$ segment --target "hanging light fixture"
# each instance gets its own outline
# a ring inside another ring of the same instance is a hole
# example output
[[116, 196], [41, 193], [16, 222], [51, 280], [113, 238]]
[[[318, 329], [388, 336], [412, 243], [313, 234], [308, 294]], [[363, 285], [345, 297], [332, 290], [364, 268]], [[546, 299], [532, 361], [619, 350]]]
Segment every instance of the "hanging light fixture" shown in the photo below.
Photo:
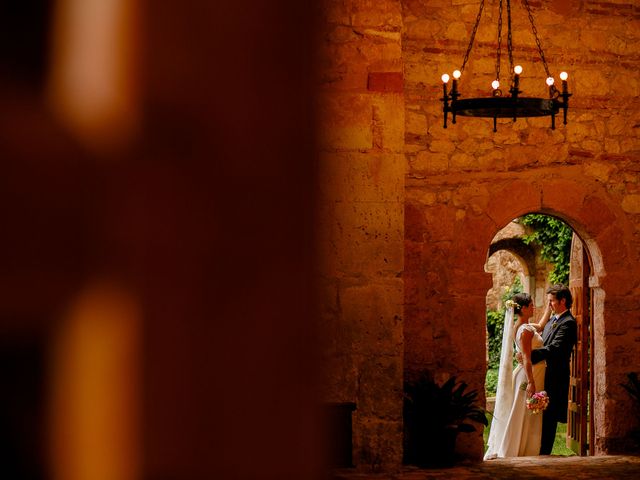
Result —
[[559, 76], [562, 83], [562, 91], [556, 88], [554, 79], [549, 70], [537, 31], [533, 15], [528, 0], [522, 0], [526, 8], [540, 57], [546, 73], [546, 82], [549, 93], [549, 98], [521, 97], [520, 78], [524, 68], [520, 65], [513, 65], [513, 53], [511, 19], [511, 0], [506, 0], [507, 16], [507, 49], [509, 65], [509, 95], [504, 95], [500, 87], [503, 9], [504, 0], [499, 0], [499, 11], [497, 33], [498, 37], [495, 68], [495, 79], [491, 84], [491, 95], [487, 97], [462, 99], [458, 89], [458, 82], [465, 70], [484, 8], [485, 0], [481, 0], [480, 6], [461, 68], [454, 71], [451, 90], [446, 89], [451, 78], [447, 73], [442, 75], [443, 93], [444, 128], [447, 128], [448, 113], [452, 113], [452, 123], [456, 123], [457, 116], [494, 118], [494, 132], [497, 131], [497, 118], [513, 118], [514, 123], [517, 118], [551, 116], [551, 128], [555, 130], [555, 117], [562, 109], [563, 113], [563, 124], [567, 124], [568, 99], [572, 94], [568, 92], [567, 82], [568, 74], [562, 71]]

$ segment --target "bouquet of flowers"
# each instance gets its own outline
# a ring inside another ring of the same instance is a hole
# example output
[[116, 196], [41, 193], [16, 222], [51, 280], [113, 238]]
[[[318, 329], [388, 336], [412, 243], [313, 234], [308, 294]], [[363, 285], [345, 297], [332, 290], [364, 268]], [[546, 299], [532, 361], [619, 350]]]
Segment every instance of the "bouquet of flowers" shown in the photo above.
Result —
[[540, 413], [545, 410], [548, 406], [549, 402], [549, 398], [546, 391], [535, 392], [534, 395], [526, 400], [527, 409], [531, 411], [531, 413], [536, 414]]

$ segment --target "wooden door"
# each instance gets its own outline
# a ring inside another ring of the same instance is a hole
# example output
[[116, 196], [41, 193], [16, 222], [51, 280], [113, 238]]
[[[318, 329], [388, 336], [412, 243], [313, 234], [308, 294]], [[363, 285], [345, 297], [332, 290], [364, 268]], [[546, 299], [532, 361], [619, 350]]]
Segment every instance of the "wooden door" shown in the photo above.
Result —
[[593, 442], [589, 440], [589, 434], [594, 431], [590, 428], [589, 407], [590, 396], [589, 392], [591, 381], [589, 358], [592, 337], [591, 336], [591, 298], [589, 286], [590, 266], [586, 250], [580, 238], [573, 233], [570, 262], [570, 276], [569, 285], [573, 298], [572, 312], [577, 322], [578, 339], [571, 358], [571, 372], [569, 394], [569, 406], [566, 445], [578, 455], [586, 455], [593, 454]]

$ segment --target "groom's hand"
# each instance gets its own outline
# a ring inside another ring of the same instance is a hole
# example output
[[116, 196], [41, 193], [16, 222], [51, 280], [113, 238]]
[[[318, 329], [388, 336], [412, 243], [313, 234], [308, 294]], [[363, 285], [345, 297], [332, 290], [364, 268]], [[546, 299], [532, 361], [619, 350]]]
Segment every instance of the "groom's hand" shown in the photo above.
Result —
[[518, 363], [518, 364], [522, 365], [522, 354], [521, 352], [517, 352], [516, 355], [516, 359]]

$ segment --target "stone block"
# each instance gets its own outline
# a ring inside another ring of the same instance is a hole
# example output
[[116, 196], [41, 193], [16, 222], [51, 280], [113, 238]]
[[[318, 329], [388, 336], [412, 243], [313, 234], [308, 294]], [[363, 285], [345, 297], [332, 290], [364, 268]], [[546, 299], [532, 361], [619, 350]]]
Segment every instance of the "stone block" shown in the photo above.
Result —
[[373, 107], [374, 135], [379, 141], [378, 147], [384, 150], [394, 152], [403, 152], [405, 135], [405, 126], [404, 115], [405, 111], [403, 97], [400, 95], [393, 94], [391, 95], [376, 95], [373, 100]]
[[405, 199], [409, 202], [422, 205], [429, 206], [435, 205], [437, 201], [437, 193], [430, 191], [426, 191], [415, 189], [409, 189], [405, 191]]
[[623, 138], [620, 143], [621, 154], [622, 153], [636, 152], [640, 151], [640, 139], [636, 136], [629, 138]]
[[477, 5], [480, 3], [479, 0], [451, 0], [451, 5], [456, 6], [473, 5]]
[[567, 179], [548, 180], [542, 184], [543, 192], [543, 196], [542, 207], [550, 209], [554, 211], [565, 212], [572, 212], [579, 208], [583, 203], [585, 197], [588, 193], [582, 184], [575, 181]]
[[400, 29], [403, 24], [401, 3], [393, 0], [382, 0], [377, 2], [363, 1], [356, 1], [351, 3], [351, 13], [352, 23], [354, 26], [377, 27], [385, 27], [382, 29]]
[[493, 122], [486, 119], [470, 117], [472, 118], [462, 118], [459, 120], [456, 128], [459, 128], [472, 137], [482, 141], [492, 138], [493, 134]]
[[323, 385], [322, 400], [325, 402], [357, 402], [358, 396], [358, 379], [359, 365], [363, 362], [360, 357], [348, 350], [340, 354], [330, 355], [325, 355], [323, 359]]
[[597, 180], [601, 182], [605, 183], [609, 180], [611, 173], [616, 169], [611, 163], [599, 162], [589, 162], [584, 164], [583, 165], [583, 171], [586, 176], [592, 177]]
[[[515, 218], [523, 214], [531, 212], [540, 211], [542, 204], [541, 187], [535, 182], [519, 179], [494, 185], [491, 191], [491, 199], [486, 209], [486, 213], [491, 220], [497, 225], [505, 225]], [[519, 192], [515, 196], [514, 192]]]
[[367, 72], [402, 72], [402, 52], [399, 40], [395, 40], [378, 36], [374, 37], [367, 35], [361, 39], [361, 41], [354, 45], [357, 46], [357, 53], [361, 54], [365, 59]]
[[630, 126], [628, 122], [628, 118], [625, 116], [617, 114], [613, 114], [607, 119], [606, 124], [606, 128], [609, 135], [613, 136], [622, 135], [628, 132]]
[[592, 122], [575, 122], [577, 123], [572, 123], [571, 128], [567, 129], [566, 137], [567, 141], [577, 143], [581, 142], [585, 139], [595, 136], [595, 129]]
[[[450, 277], [449, 289], [453, 292], [464, 292], [468, 295], [483, 295], [483, 300], [481, 303], [484, 313], [484, 296], [492, 286], [492, 278], [491, 274], [481, 270], [483, 264], [486, 257], [486, 252], [484, 257], [480, 256], [476, 256], [477, 263], [473, 263], [474, 258], [462, 249], [452, 249], [451, 265], [452, 271]], [[488, 251], [488, 245], [481, 250]]]
[[[597, 232], [595, 238], [601, 252], [606, 252], [606, 256], [604, 257], [605, 267], [607, 273], [605, 280], [608, 285], [617, 278], [616, 273], [628, 270], [629, 260], [631, 257], [628, 249], [632, 244], [632, 239], [621, 230], [617, 224], [611, 224], [608, 227]], [[629, 279], [628, 275], [626, 280], [620, 280], [627, 283], [625, 290], [629, 288]], [[622, 291], [624, 287], [620, 286], [618, 292]]]
[[[404, 275], [405, 285], [404, 284], [405, 292], [405, 296], [404, 298], [405, 306], [410, 305], [419, 305], [420, 301], [420, 292], [423, 288], [422, 285], [424, 281], [423, 277], [419, 275]], [[405, 264], [410, 262], [407, 259], [407, 255], [405, 255]], [[415, 252], [410, 254], [412, 258], [414, 253], [419, 255], [420, 252]]]
[[403, 89], [403, 78], [401, 72], [370, 72], [368, 76], [367, 90], [372, 91], [386, 93], [402, 93]]
[[607, 153], [619, 154], [622, 153], [621, 146], [620, 148], [620, 143], [617, 139], [605, 138], [604, 143], [604, 151]]
[[490, 139], [486, 139], [483, 141], [473, 138], [467, 138], [462, 141], [455, 142], [456, 147], [461, 151], [468, 154], [483, 154], [494, 149], [494, 143]]
[[445, 38], [451, 40], [460, 41], [468, 38], [467, 26], [464, 22], [456, 21], [448, 24], [446, 28], [445, 34]]
[[496, 149], [491, 149], [486, 154], [478, 156], [478, 166], [481, 170], [486, 171], [497, 171], [504, 170], [506, 162], [504, 156], [504, 151]]
[[455, 143], [453, 141], [446, 139], [435, 139], [428, 142], [428, 147], [431, 152], [439, 153], [443, 153], [450, 154], [455, 151], [456, 147]]
[[427, 131], [427, 124], [425, 114], [423, 110], [418, 106], [407, 106], [405, 114], [405, 132], [408, 134], [425, 135]]
[[321, 207], [318, 217], [319, 231], [318, 247], [320, 252], [319, 257], [318, 268], [328, 276], [350, 276], [350, 275], [375, 277], [388, 275], [395, 276], [403, 270], [403, 227], [404, 213], [401, 203], [335, 202]]
[[544, 144], [539, 147], [536, 157], [538, 165], [545, 165], [569, 163], [568, 161], [569, 157], [569, 145], [565, 143], [561, 144]]
[[398, 421], [381, 420], [371, 417], [361, 416], [356, 410], [354, 414], [356, 421], [356, 432], [354, 432], [354, 460], [358, 471], [371, 473], [390, 472], [399, 471], [402, 464], [402, 423]]
[[424, 207], [421, 205], [407, 203], [404, 209], [405, 219], [404, 217], [405, 229], [405, 240], [420, 243], [424, 242], [424, 236], [427, 229], [427, 223], [424, 211]]
[[603, 141], [591, 140], [588, 139], [581, 142], [580, 145], [581, 149], [588, 151], [594, 154], [600, 153], [604, 150]]
[[[476, 261], [480, 264], [484, 265], [490, 244], [496, 232], [501, 227], [496, 225], [484, 213], [477, 215], [468, 215], [461, 221], [457, 222], [455, 229], [451, 255], [465, 256], [470, 261]], [[470, 238], [464, 238], [468, 232], [474, 232]]]
[[634, 194], [632, 195], [625, 195], [622, 200], [622, 208], [625, 212], [635, 214], [640, 214], [640, 194]]
[[429, 174], [443, 173], [449, 168], [449, 156], [445, 153], [434, 153], [426, 151], [419, 151], [414, 160], [410, 162], [410, 170], [416, 172], [422, 172]]
[[598, 232], [605, 229], [616, 222], [616, 218], [612, 211], [612, 205], [608, 204], [601, 196], [595, 195], [588, 195], [584, 200], [579, 209], [578, 217], [588, 219], [589, 225], [589, 230]]
[[463, 186], [457, 189], [453, 195], [453, 205], [459, 207], [470, 207], [474, 213], [478, 214], [486, 209], [490, 199], [490, 193], [488, 188], [486, 185], [479, 183], [473, 183], [470, 185]]
[[363, 150], [371, 149], [373, 145], [372, 116], [372, 99], [369, 95], [334, 93], [330, 95], [323, 95], [320, 101], [319, 127], [321, 144], [323, 148], [332, 149]]
[[465, 153], [462, 152], [453, 154], [450, 158], [450, 171], [470, 171], [479, 169], [478, 161], [475, 156]]
[[[511, 123], [510, 122], [505, 125], [501, 127], [503, 128], [498, 127], [498, 131], [493, 133], [493, 139], [496, 145], [515, 145], [521, 143], [521, 139], [520, 132], [512, 127], [517, 126], [522, 126], [527, 124], [524, 122], [519, 122]], [[507, 122], [504, 119], [503, 122]]]
[[433, 242], [451, 240], [454, 231], [455, 219], [455, 209], [444, 205], [440, 205], [438, 206], [424, 208], [424, 215], [425, 215], [427, 231], [425, 233], [425, 240]]
[[340, 299], [342, 310], [341, 322], [353, 330], [354, 343], [353, 348], [354, 352], [367, 356], [374, 355], [381, 355], [395, 357], [401, 357], [403, 336], [402, 307], [404, 300], [402, 281], [392, 279], [381, 283], [361, 285], [345, 286], [340, 288]]
[[367, 356], [361, 366], [359, 374], [359, 397], [358, 410], [361, 415], [391, 421], [401, 421], [402, 417], [403, 373], [403, 363], [402, 354], [396, 355], [375, 355]]
[[538, 158], [543, 155], [542, 148], [531, 145], [516, 145], [505, 150], [505, 165], [508, 170], [515, 170], [522, 169], [523, 167], [535, 165], [538, 161]]
[[[614, 83], [609, 81], [609, 80], [606, 76], [606, 72], [599, 69], [585, 69], [581, 71], [581, 75], [575, 77], [573, 81], [575, 85], [573, 93], [576, 95], [581, 95], [588, 92], [598, 92], [599, 95], [609, 95], [614, 93], [612, 90]], [[601, 42], [601, 38], [595, 35], [590, 31], [588, 36], [591, 37], [590, 41]], [[616, 88], [616, 95], [619, 91], [618, 87], [622, 87], [622, 84], [618, 85], [618, 82], [615, 82]], [[582, 34], [581, 38], [585, 38], [586, 36]]]
[[323, 201], [359, 202], [401, 202], [404, 195], [404, 184], [405, 160], [404, 155], [378, 152], [369, 154], [350, 152], [322, 153], [319, 160], [318, 174], [319, 178], [318, 183]]
[[419, 40], [423, 43], [433, 43], [435, 37], [442, 36], [444, 27], [442, 23], [434, 19], [417, 18], [409, 22], [405, 16], [405, 38], [415, 40]]

